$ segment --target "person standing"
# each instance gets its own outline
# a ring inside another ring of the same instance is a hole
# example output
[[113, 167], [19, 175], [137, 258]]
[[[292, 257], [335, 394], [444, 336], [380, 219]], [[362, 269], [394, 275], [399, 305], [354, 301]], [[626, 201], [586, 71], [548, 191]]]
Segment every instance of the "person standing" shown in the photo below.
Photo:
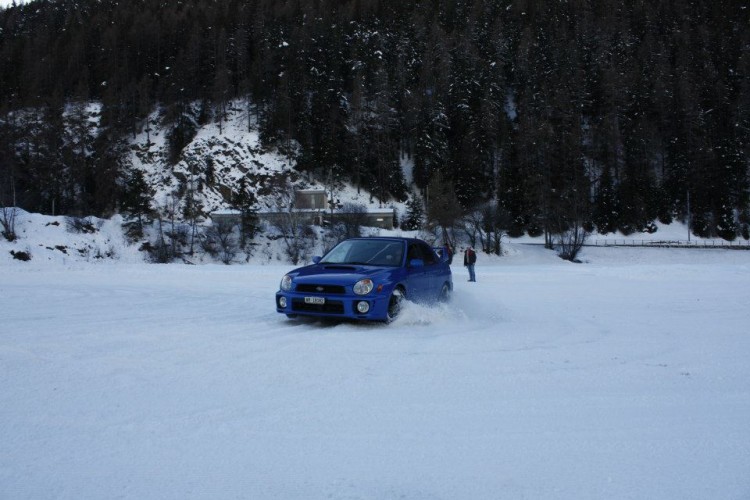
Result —
[[464, 253], [464, 266], [468, 268], [469, 276], [469, 282], [476, 282], [475, 272], [476, 254], [474, 250], [471, 246], [468, 246]]

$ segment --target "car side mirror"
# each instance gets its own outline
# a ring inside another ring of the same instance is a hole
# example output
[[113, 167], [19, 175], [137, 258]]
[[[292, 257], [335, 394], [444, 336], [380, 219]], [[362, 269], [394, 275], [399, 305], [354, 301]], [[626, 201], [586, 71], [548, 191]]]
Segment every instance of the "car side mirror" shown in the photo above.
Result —
[[313, 264], [317, 264], [321, 261], [322, 257], [320, 256], [313, 256], [312, 259]]
[[414, 258], [416, 259], [411, 259], [409, 262], [409, 267], [414, 268], [419, 268], [424, 267], [424, 262], [422, 259], [418, 259]]

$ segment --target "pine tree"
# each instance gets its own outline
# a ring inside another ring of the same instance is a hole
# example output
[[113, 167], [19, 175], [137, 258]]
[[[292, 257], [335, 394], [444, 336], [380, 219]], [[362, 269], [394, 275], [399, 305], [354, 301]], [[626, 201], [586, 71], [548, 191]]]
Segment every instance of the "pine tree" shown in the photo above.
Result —
[[425, 215], [424, 210], [424, 203], [421, 197], [415, 192], [406, 204], [406, 213], [400, 227], [406, 230], [417, 230], [422, 229], [424, 222]]
[[433, 177], [428, 186], [427, 191], [427, 218], [430, 226], [438, 228], [441, 232], [442, 241], [452, 241], [451, 234], [452, 230], [463, 213], [463, 209], [456, 195], [453, 183], [449, 180], [445, 179], [441, 173], [437, 172]]
[[246, 178], [242, 177], [239, 182], [238, 187], [232, 202], [234, 208], [240, 211], [240, 247], [245, 248], [248, 242], [254, 238], [259, 228], [259, 223], [257, 215], [257, 202], [255, 193], [248, 189]]
[[126, 182], [122, 197], [121, 210], [137, 218], [137, 235], [143, 234], [143, 218], [151, 212], [151, 197], [149, 192], [149, 188], [142, 171], [138, 170], [133, 170]]
[[594, 202], [594, 206], [593, 221], [596, 226], [599, 233], [604, 234], [612, 233], [617, 231], [620, 218], [620, 209], [616, 191], [613, 185], [610, 169], [605, 167], [602, 171], [599, 181], [598, 187]]

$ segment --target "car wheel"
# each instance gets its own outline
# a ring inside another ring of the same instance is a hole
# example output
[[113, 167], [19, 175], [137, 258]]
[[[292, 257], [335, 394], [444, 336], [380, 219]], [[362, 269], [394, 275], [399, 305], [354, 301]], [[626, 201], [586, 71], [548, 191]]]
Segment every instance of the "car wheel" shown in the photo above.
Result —
[[452, 291], [450, 286], [448, 283], [444, 283], [441, 290], [439, 298], [439, 301], [445, 303], [450, 301], [451, 297], [451, 293]]
[[386, 321], [389, 322], [393, 321], [398, 315], [402, 307], [403, 300], [405, 299], [405, 291], [401, 288], [396, 288], [392, 293], [389, 301], [387, 313], [387, 317]]

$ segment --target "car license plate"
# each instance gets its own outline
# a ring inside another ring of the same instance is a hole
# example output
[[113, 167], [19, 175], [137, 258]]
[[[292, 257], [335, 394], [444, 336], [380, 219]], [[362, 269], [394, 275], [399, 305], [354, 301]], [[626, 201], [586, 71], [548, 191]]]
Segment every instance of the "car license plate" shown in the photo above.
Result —
[[304, 299], [305, 303], [309, 304], [313, 304], [320, 305], [325, 304], [325, 298], [323, 297], [305, 297]]

